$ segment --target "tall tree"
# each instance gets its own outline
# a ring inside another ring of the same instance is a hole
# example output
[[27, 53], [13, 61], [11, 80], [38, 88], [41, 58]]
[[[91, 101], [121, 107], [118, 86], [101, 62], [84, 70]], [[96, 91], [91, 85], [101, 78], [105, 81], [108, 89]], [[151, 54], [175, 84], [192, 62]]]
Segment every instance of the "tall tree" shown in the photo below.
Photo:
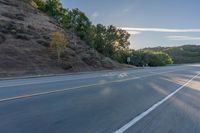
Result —
[[93, 47], [98, 51], [103, 54], [105, 54], [106, 44], [105, 40], [106, 38], [106, 27], [101, 24], [97, 24], [96, 28], [95, 26], [95, 32], [94, 30], [95, 34], [95, 35]]
[[68, 28], [69, 28], [74, 32], [82, 39], [86, 39], [87, 34], [91, 26], [91, 22], [90, 22], [88, 17], [82, 12], [77, 8], [75, 9], [73, 9], [70, 11], [69, 12], [68, 16], [69, 14], [70, 23]]

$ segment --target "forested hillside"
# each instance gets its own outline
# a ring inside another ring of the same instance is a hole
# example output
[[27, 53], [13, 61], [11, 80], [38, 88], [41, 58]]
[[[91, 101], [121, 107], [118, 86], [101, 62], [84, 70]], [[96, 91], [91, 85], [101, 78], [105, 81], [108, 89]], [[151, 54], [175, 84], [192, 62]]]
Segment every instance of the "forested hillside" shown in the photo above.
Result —
[[163, 47], [147, 48], [143, 50], [161, 51], [166, 53], [170, 55], [172, 58], [175, 64], [192, 63], [200, 63], [200, 46], [198, 45], [183, 45], [185, 46], [173, 47]]
[[[130, 35], [127, 31], [120, 29], [113, 25], [105, 26], [103, 24], [99, 24], [95, 25], [91, 22], [84, 12], [80, 11], [78, 8], [74, 9], [68, 9], [67, 7], [63, 7], [60, 1], [61, 0], [32, 0], [32, 5], [36, 8], [40, 9], [43, 12], [54, 18], [57, 22], [63, 26], [63, 28], [68, 30], [79, 37], [80, 37], [80, 39], [85, 41], [90, 47], [96, 50], [105, 56], [110, 58], [118, 62], [122, 63], [126, 63], [126, 58], [128, 53], [130, 49], [129, 48], [130, 44], [129, 39]], [[76, 41], [72, 41], [75, 43], [76, 45]]]

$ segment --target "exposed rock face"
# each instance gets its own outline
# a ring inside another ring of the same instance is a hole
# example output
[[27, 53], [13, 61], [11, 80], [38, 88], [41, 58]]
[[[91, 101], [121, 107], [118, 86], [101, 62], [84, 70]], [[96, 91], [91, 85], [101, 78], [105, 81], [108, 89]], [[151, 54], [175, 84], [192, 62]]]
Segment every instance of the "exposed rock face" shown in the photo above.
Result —
[[[69, 31], [64, 31], [62, 27], [53, 19], [40, 11], [34, 8], [25, 0], [0, 0], [0, 76], [15, 76], [35, 74], [61, 73], [67, 72], [78, 71], [85, 71], [94, 70], [109, 69], [120, 68], [124, 66], [115, 62], [110, 59], [105, 57], [89, 47], [85, 42], [76, 37], [77, 46], [74, 46], [70, 41], [73, 37]], [[62, 56], [62, 63], [57, 62], [55, 54], [49, 49], [50, 37], [50, 33], [54, 32], [59, 31], [65, 33], [66, 37], [69, 41], [69, 43], [68, 47], [65, 52]]]

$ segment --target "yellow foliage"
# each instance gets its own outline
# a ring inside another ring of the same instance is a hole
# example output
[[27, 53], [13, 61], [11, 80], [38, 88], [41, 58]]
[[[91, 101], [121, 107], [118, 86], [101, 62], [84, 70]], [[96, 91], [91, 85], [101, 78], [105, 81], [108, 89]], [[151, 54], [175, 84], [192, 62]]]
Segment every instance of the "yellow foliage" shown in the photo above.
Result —
[[33, 1], [31, 1], [31, 5], [35, 8], [38, 8], [38, 5]]
[[67, 45], [67, 42], [63, 33], [57, 32], [53, 32], [51, 35], [51, 40], [50, 47], [55, 50], [56, 50], [58, 57], [59, 61], [60, 60], [60, 56], [64, 51]]
[[51, 48], [56, 48], [56, 45], [59, 45], [63, 48], [67, 47], [66, 46], [66, 40], [64, 34], [63, 34], [59, 32], [53, 32], [51, 35], [51, 46], [50, 44]]

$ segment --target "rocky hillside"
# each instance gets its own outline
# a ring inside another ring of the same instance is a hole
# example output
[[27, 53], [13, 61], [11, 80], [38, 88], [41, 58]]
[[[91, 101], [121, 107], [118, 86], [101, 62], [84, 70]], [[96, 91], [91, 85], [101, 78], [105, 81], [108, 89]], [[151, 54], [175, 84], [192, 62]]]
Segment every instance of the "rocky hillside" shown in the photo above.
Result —
[[[64, 31], [61, 25], [60, 25], [52, 18], [31, 6], [28, 0], [0, 0], [0, 77], [11, 76], [29, 75], [36, 74], [63, 73], [65, 72], [88, 71], [93, 70], [112, 69], [124, 67], [125, 66], [115, 62], [110, 59], [105, 57], [89, 47], [85, 42], [76, 37], [77, 46], [76, 46], [71, 42], [72, 38], [72, 34], [68, 31]], [[56, 31], [63, 32], [69, 42], [69, 44], [62, 57], [63, 63], [58, 63], [55, 54], [51, 51], [49, 47], [50, 41], [50, 34]]]

